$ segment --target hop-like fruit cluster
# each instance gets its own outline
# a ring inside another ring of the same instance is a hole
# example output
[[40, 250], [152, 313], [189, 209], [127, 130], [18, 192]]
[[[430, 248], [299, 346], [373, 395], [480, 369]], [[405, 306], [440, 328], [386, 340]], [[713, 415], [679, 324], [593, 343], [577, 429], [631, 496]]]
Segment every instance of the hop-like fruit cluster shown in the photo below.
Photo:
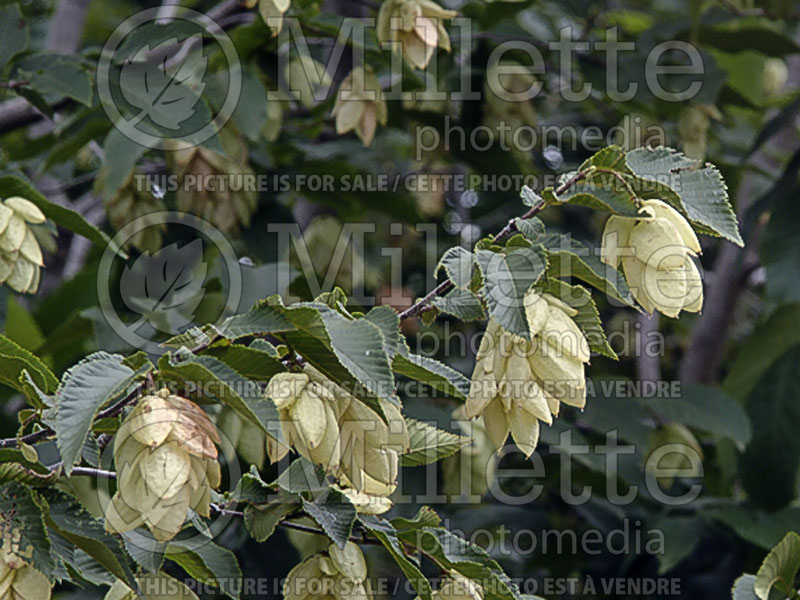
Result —
[[440, 600], [483, 600], [484, 594], [482, 587], [476, 582], [462, 575], [456, 571], [453, 570], [449, 572], [449, 577], [445, 578], [441, 584], [439, 589], [434, 595]]
[[237, 454], [247, 463], [256, 466], [259, 470], [263, 469], [266, 458], [267, 437], [263, 430], [250, 421], [242, 417], [230, 407], [223, 407], [216, 419], [217, 426], [219, 430], [236, 450]]
[[180, 531], [190, 508], [203, 516], [210, 516], [210, 491], [220, 485], [221, 476], [216, 445], [220, 440], [214, 425], [200, 408], [191, 402], [164, 389], [157, 394], [143, 398], [121, 425], [114, 439], [114, 459], [118, 476], [118, 490], [105, 510], [107, 531], [123, 533], [145, 524], [157, 540], [164, 541], [171, 539]]
[[4, 283], [16, 291], [22, 293], [36, 293], [40, 279], [40, 270], [44, 265], [41, 248], [29, 224], [43, 224], [46, 218], [39, 208], [27, 199], [20, 197], [11, 197], [0, 203], [0, 284]]
[[350, 72], [341, 83], [333, 113], [336, 119], [336, 127], [337, 133], [342, 134], [354, 130], [365, 146], [369, 146], [374, 138], [378, 124], [385, 125], [388, 117], [387, 103], [383, 100], [381, 86], [375, 74], [370, 68], [359, 67]]
[[327, 552], [314, 555], [302, 562], [291, 570], [284, 584], [283, 590], [284, 600], [313, 600], [317, 598], [321, 600], [368, 600], [371, 596], [366, 589], [367, 566], [360, 548], [354, 543], [348, 541], [342, 549], [332, 543]]
[[394, 491], [399, 467], [399, 455], [408, 450], [409, 438], [405, 422], [398, 408], [386, 400], [380, 403], [387, 422], [371, 408], [326, 378], [308, 365], [302, 373], [281, 373], [271, 379], [266, 390], [267, 396], [273, 400], [279, 412], [285, 444], [268, 439], [268, 454], [272, 463], [281, 460], [292, 447], [302, 456], [321, 466], [340, 479], [345, 486], [370, 495], [387, 496]]
[[278, 35], [282, 29], [283, 23], [283, 16], [288, 10], [291, 4], [291, 0], [245, 0], [244, 5], [248, 8], [254, 8], [258, 3], [258, 9], [264, 21], [270, 28], [273, 36]]
[[703, 291], [701, 277], [693, 258], [702, 251], [696, 235], [686, 219], [669, 205], [659, 200], [648, 200], [643, 202], [638, 217], [611, 216], [607, 222], [604, 230], [601, 252], [601, 261], [616, 267], [621, 263], [626, 278], [632, 293], [638, 302], [650, 313], [656, 310], [675, 319], [682, 310], [699, 313], [703, 302]]
[[173, 142], [171, 157], [172, 167], [179, 180], [179, 186], [176, 192], [176, 205], [178, 210], [191, 213], [208, 221], [225, 233], [238, 233], [240, 228], [249, 226], [258, 202], [257, 194], [247, 180], [253, 173], [247, 164], [247, 150], [239, 139], [229, 134], [220, 136], [229, 154], [225, 155], [205, 147]]
[[286, 80], [291, 92], [291, 96], [298, 100], [302, 106], [309, 109], [313, 107], [326, 97], [332, 80], [326, 69], [325, 65], [307, 53], [301, 53], [298, 57], [292, 58], [286, 66], [285, 71]]
[[500, 132], [503, 141], [507, 146], [514, 148], [520, 145], [513, 143], [513, 133], [523, 126], [532, 127], [537, 123], [536, 112], [530, 100], [532, 96], [530, 91], [536, 82], [536, 77], [530, 73], [530, 69], [514, 62], [507, 61], [489, 68], [484, 89], [486, 101], [484, 108], [485, 122], [491, 127]]
[[3, 534], [0, 550], [0, 598], [4, 600], [48, 600], [51, 596], [51, 586], [47, 577], [28, 563], [20, 551], [21, 534], [19, 530], [6, 530]]
[[453, 412], [452, 419], [459, 425], [463, 435], [470, 437], [470, 443], [462, 448], [459, 452], [442, 461], [443, 485], [443, 492], [449, 496], [466, 496], [471, 495], [482, 496], [488, 491], [490, 482], [494, 480], [497, 462], [491, 458], [495, 452], [495, 448], [488, 436], [483, 419], [469, 420], [466, 416], [465, 406], [461, 405]]
[[553, 416], [558, 415], [561, 402], [583, 409], [586, 396], [584, 364], [589, 362], [590, 355], [587, 340], [573, 319], [577, 311], [554, 296], [530, 290], [523, 299], [531, 340], [506, 332], [494, 319], [490, 320], [479, 349], [470, 392], [465, 406], [467, 417], [472, 418], [483, 415], [487, 433], [494, 446], [499, 450], [503, 447], [510, 431], [517, 446], [528, 456], [535, 450], [539, 435], [539, 420], [551, 425]]
[[377, 21], [377, 33], [380, 43], [391, 42], [395, 43], [394, 48], [400, 51], [407, 62], [413, 67], [423, 69], [427, 66], [437, 48], [440, 47], [449, 52], [450, 48], [449, 36], [443, 25], [443, 20], [454, 18], [458, 14], [454, 11], [444, 9], [431, 0], [385, 0], [381, 6]]
[[384, 513], [392, 508], [392, 502], [388, 497], [361, 492], [353, 488], [348, 487], [334, 486], [337, 490], [347, 497], [349, 501], [353, 504], [359, 514], [374, 515], [379, 515]]
[[785, 61], [780, 58], [769, 58], [764, 61], [762, 75], [762, 86], [765, 94], [768, 98], [772, 98], [778, 95], [784, 87], [788, 79], [789, 72]]
[[114, 195], [105, 200], [106, 211], [110, 223], [118, 231], [129, 223], [141, 218], [143, 223], [128, 241], [131, 245], [139, 250], [147, 250], [154, 252], [161, 248], [163, 232], [166, 231], [166, 224], [152, 216], [166, 209], [162, 201], [151, 193], [138, 191], [134, 185], [133, 174], [124, 185], [118, 189]]
[[678, 122], [678, 128], [684, 154], [690, 158], [701, 160], [705, 158], [707, 146], [708, 132], [710, 128], [710, 116], [708, 108], [705, 106], [696, 104], [686, 105], [681, 112]]
[[[478, 583], [462, 575], [454, 570], [450, 570], [443, 579], [438, 590], [433, 593], [434, 600], [483, 600], [484, 596], [484, 590]], [[414, 600], [420, 600], [419, 595]]]

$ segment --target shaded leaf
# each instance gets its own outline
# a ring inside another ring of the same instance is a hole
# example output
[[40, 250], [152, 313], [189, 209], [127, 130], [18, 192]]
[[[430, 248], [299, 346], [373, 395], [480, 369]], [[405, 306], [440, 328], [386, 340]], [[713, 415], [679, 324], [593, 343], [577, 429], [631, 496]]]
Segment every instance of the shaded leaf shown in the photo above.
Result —
[[98, 352], [89, 356], [67, 371], [55, 395], [56, 413], [55, 423], [56, 439], [67, 475], [80, 458], [80, 453], [91, 427], [92, 422], [98, 410], [111, 400], [127, 390], [132, 381], [135, 372], [122, 363], [123, 356], [109, 354], [105, 352]]
[[401, 465], [406, 466], [416, 466], [433, 463], [454, 454], [470, 442], [470, 438], [454, 434], [437, 428], [424, 422], [408, 418], [406, 419], [410, 440], [410, 446], [409, 451], [401, 456]]

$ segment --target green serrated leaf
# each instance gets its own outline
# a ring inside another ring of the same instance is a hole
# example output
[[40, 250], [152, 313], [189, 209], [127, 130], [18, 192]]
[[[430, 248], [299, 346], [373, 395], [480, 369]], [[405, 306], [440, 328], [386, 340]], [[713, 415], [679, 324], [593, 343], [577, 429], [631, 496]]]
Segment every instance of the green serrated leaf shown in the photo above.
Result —
[[543, 198], [528, 186], [524, 185], [520, 193], [520, 196], [524, 205], [530, 207], [535, 207], [540, 206], [543, 202]]
[[359, 519], [371, 534], [379, 540], [392, 557], [408, 579], [422, 600], [433, 600], [433, 593], [429, 581], [423, 574], [417, 561], [405, 551], [404, 546], [398, 538], [397, 531], [388, 521], [381, 517], [360, 514]]
[[790, 596], [795, 592], [795, 581], [800, 565], [800, 535], [791, 531], [783, 539], [768, 555], [757, 572], [754, 588], [756, 594], [760, 600], [769, 600], [770, 591], [774, 588]]
[[129, 568], [127, 556], [119, 540], [114, 536], [106, 532], [102, 522], [94, 518], [74, 497], [56, 490], [49, 490], [46, 497], [47, 507], [44, 517], [46, 525], [79, 549], [85, 552], [116, 577], [131, 584], [133, 583], [133, 574]]
[[424, 422], [406, 418], [410, 441], [409, 451], [401, 456], [401, 465], [406, 466], [417, 466], [436, 462], [454, 454], [470, 442], [469, 438], [451, 433], [437, 428]]
[[[689, 219], [701, 232], [721, 236], [740, 246], [744, 245], [739, 231], [737, 219], [728, 199], [727, 187], [719, 171], [713, 165], [696, 166], [697, 162], [672, 149], [660, 147], [655, 149], [641, 148], [630, 151], [627, 155], [627, 164], [638, 177], [647, 180], [661, 182], [661, 188], [655, 191], [651, 197], [657, 197], [669, 203], [686, 215]], [[669, 186], [662, 183], [669, 180]]]
[[533, 217], [528, 219], [517, 218], [514, 222], [517, 230], [527, 238], [533, 240], [545, 235], [546, 231], [544, 223], [537, 217]]
[[600, 151], [585, 161], [578, 170], [586, 174], [581, 178], [577, 178], [578, 172], [573, 172], [562, 175], [559, 181], [560, 186], [572, 182], [570, 186], [554, 199], [558, 202], [567, 202], [601, 210], [607, 210], [619, 215], [637, 216], [638, 208], [635, 197], [639, 191], [632, 189], [631, 172], [625, 162], [625, 152], [617, 146], [610, 146]]
[[469, 290], [456, 288], [444, 295], [435, 298], [432, 305], [439, 311], [452, 316], [463, 321], [471, 321], [482, 320], [486, 318], [486, 314], [480, 299], [476, 294]]
[[394, 380], [385, 348], [392, 347], [395, 333], [386, 341], [383, 332], [384, 314], [377, 325], [368, 318], [350, 319], [325, 304], [319, 303], [300, 303], [284, 307], [280, 297], [274, 296], [261, 302], [245, 314], [229, 318], [220, 327], [221, 334], [231, 339], [247, 335], [273, 333], [280, 333], [287, 343], [317, 369], [337, 383], [346, 384], [353, 394], [383, 416], [378, 398], [394, 401]]
[[406, 356], [396, 355], [391, 367], [399, 374], [414, 380], [419, 381], [448, 396], [465, 400], [469, 390], [470, 382], [464, 375], [443, 363], [432, 358], [412, 353]]
[[292, 462], [278, 477], [275, 482], [279, 487], [287, 492], [295, 494], [308, 492], [315, 493], [327, 490], [328, 488], [327, 477], [323, 468], [314, 464], [302, 457], [300, 457]]
[[239, 344], [231, 344], [226, 346], [219, 346], [208, 349], [203, 354], [215, 357], [245, 377], [257, 381], [267, 381], [274, 375], [286, 369], [277, 357], [266, 351], [257, 348], [244, 346]]
[[243, 517], [245, 526], [253, 539], [259, 542], [264, 542], [274, 533], [279, 523], [287, 516], [296, 510], [298, 506], [297, 502], [291, 503], [282, 503], [277, 502], [261, 505], [249, 505], [245, 507]]
[[439, 527], [427, 527], [398, 533], [399, 539], [412, 547], [424, 549], [425, 553], [434, 557], [439, 564], [448, 569], [453, 569], [468, 578], [482, 582], [485, 600], [522, 600], [520, 592], [496, 561], [489, 556], [486, 551], [449, 531]]
[[355, 507], [344, 494], [334, 489], [329, 489], [326, 493], [312, 501], [303, 500], [303, 509], [314, 521], [318, 523], [325, 533], [337, 546], [343, 549], [349, 539], [357, 515]]
[[533, 248], [518, 246], [502, 252], [495, 252], [488, 250], [477, 250], [476, 260], [484, 279], [482, 295], [488, 307], [490, 316], [496, 319], [505, 330], [525, 338], [530, 338], [523, 302], [526, 291], [540, 279], [545, 272], [547, 265], [546, 253], [540, 248]]
[[229, 550], [208, 540], [200, 544], [187, 541], [174, 541], [169, 543], [166, 550], [166, 557], [178, 564], [192, 577], [200, 581], [219, 588], [221, 592], [235, 600], [239, 600], [241, 589], [240, 583], [242, 573], [235, 555]]
[[65, 96], [91, 107], [93, 94], [91, 78], [88, 69], [83, 68], [80, 57], [54, 53], [52, 54], [38, 54], [27, 57], [17, 64], [17, 77], [30, 81], [31, 87], [42, 95], [51, 96], [55, 99]]
[[58, 469], [47, 473], [42, 473], [27, 467], [20, 463], [4, 462], [0, 464], [0, 483], [13, 482], [17, 482], [32, 486], [43, 486], [50, 485], [59, 475]]
[[3, 528], [18, 531], [21, 537], [20, 542], [20, 553], [30, 554], [32, 565], [47, 575], [55, 566], [51, 556], [50, 547], [50, 541], [44, 526], [43, 511], [34, 492], [17, 482], [11, 482], [0, 485], [0, 522]]
[[0, 335], [0, 382], [20, 391], [24, 391], [23, 386], [20, 380], [22, 373], [26, 371], [37, 387], [47, 393], [52, 393], [58, 385], [58, 380], [46, 364], [33, 354], [5, 336]]
[[426, 506], [422, 506], [414, 517], [410, 519], [399, 517], [392, 519], [391, 524], [397, 530], [419, 529], [426, 527], [439, 527], [441, 520], [439, 516], [432, 508]]
[[400, 328], [400, 320], [397, 312], [389, 306], [376, 306], [371, 309], [363, 317], [376, 326], [380, 331], [382, 335], [384, 351], [390, 362], [397, 354], [405, 356], [410, 351]]
[[0, 65], [5, 66], [18, 54], [23, 52], [27, 49], [29, 42], [29, 26], [20, 13], [19, 6], [15, 3], [10, 3], [0, 8]]
[[526, 237], [533, 243], [543, 245], [548, 252], [548, 264], [547, 273], [548, 277], [563, 278], [573, 277], [585, 282], [611, 297], [616, 299], [628, 306], [635, 307], [636, 305], [625, 279], [619, 271], [613, 267], [602, 262], [595, 251], [578, 240], [573, 239], [571, 235], [555, 234], [542, 234], [531, 237], [529, 233]]
[[440, 270], [444, 270], [447, 277], [457, 288], [465, 289], [469, 287], [472, 279], [472, 274], [474, 266], [474, 257], [472, 253], [460, 246], [456, 246], [447, 250], [440, 259], [435, 269], [435, 275], [439, 274]]
[[92, 422], [98, 410], [108, 402], [127, 390], [135, 373], [132, 369], [122, 364], [123, 356], [98, 352], [89, 356], [66, 372], [62, 381], [55, 395], [56, 413], [55, 424], [56, 440], [67, 475], [71, 472], [72, 468], [79, 460], [81, 450], [91, 427]]
[[251, 466], [250, 471], [243, 474], [236, 487], [232, 495], [237, 502], [243, 502], [251, 504], [265, 504], [269, 502], [277, 495], [278, 487], [277, 483], [267, 484], [261, 477], [256, 466]]
[[164, 561], [167, 543], [155, 540], [149, 532], [141, 528], [123, 537], [126, 550], [140, 568], [142, 568], [145, 572], [153, 574], [158, 573], [162, 566]]

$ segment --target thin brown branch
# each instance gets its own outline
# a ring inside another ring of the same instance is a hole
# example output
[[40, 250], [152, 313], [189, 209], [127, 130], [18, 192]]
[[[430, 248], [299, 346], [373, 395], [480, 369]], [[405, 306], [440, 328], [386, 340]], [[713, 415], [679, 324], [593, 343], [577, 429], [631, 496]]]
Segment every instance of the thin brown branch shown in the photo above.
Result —
[[[49, 427], [44, 427], [43, 429], [18, 438], [12, 438], [0, 439], [0, 448], [14, 448], [18, 447], [19, 443], [34, 444], [55, 435], [55, 431]], [[142, 384], [139, 384], [130, 392], [124, 397], [112, 405], [101, 411], [96, 415], [95, 420], [113, 417], [120, 413], [123, 408], [138, 398], [142, 389]]]
[[[449, 279], [440, 283], [434, 288], [410, 307], [399, 313], [399, 318], [402, 320], [413, 317], [428, 310], [430, 304], [435, 298], [444, 294], [451, 290], [455, 286]], [[562, 194], [578, 182], [586, 177], [592, 168], [578, 172], [553, 191], [557, 195]], [[493, 237], [494, 241], [500, 241], [510, 236], [518, 231], [516, 224], [516, 218], [509, 220], [507, 224]], [[545, 202], [532, 207], [525, 213], [520, 218], [524, 220], [534, 217], [548, 206]]]
[[88, 476], [106, 479], [116, 479], [117, 475], [115, 472], [94, 468], [77, 466], [72, 468], [70, 476]]

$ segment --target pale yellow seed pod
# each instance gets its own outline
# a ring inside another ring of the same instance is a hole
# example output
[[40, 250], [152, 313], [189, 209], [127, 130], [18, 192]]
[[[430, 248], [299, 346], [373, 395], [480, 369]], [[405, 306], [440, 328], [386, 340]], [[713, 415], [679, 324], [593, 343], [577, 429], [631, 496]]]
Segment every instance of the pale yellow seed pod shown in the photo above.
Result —
[[44, 264], [41, 249], [30, 225], [43, 223], [46, 217], [37, 206], [28, 200], [20, 197], [10, 197], [0, 204], [0, 283], [4, 283], [16, 291], [22, 293], [33, 293], [37, 291], [41, 275], [40, 270]]
[[358, 545], [349, 541], [345, 543], [344, 548], [339, 548], [336, 544], [331, 544], [328, 550], [330, 558], [340, 573], [353, 581], [362, 582], [367, 578], [367, 566], [362, 552]]
[[2, 544], [0, 548], [0, 598], [14, 600], [48, 600], [51, 596], [51, 585], [47, 577], [28, 563], [24, 556], [30, 556], [30, 548], [24, 552], [20, 552], [20, 530], [3, 531]]
[[634, 297], [649, 314], [657, 310], [670, 317], [677, 317], [682, 310], [697, 312], [701, 310], [703, 299], [702, 280], [692, 258], [701, 252], [699, 241], [689, 222], [676, 210], [664, 202], [654, 199], [644, 201], [640, 210], [641, 217], [633, 218], [613, 216], [608, 220], [603, 236], [602, 261], [614, 266], [621, 265], [630, 289]]
[[453, 569], [449, 574], [449, 578], [444, 580], [439, 590], [439, 596], [440, 600], [483, 600], [484, 595], [482, 587], [476, 582], [462, 575]]
[[354, 130], [365, 146], [369, 146], [374, 138], [378, 125], [385, 125], [388, 118], [388, 111], [386, 103], [382, 96], [382, 90], [378, 79], [369, 67], [357, 67], [341, 83], [333, 113], [336, 120], [336, 130], [340, 135]]
[[401, 53], [406, 61], [414, 68], [423, 69], [428, 65], [437, 47], [450, 51], [450, 40], [442, 21], [456, 17], [456, 12], [444, 9], [431, 0], [384, 0], [379, 12], [377, 26], [377, 34], [380, 43], [395, 42], [393, 48]]
[[145, 524], [158, 541], [168, 541], [180, 531], [190, 508], [205, 516], [210, 514], [210, 491], [220, 485], [221, 475], [215, 444], [220, 442], [216, 428], [205, 413], [196, 405], [188, 400], [171, 394], [166, 389], [153, 396], [146, 396], [122, 423], [114, 438], [114, 459], [118, 476], [118, 490], [105, 507], [106, 530], [116, 533], [123, 533]]
[[270, 28], [273, 36], [278, 35], [282, 29], [283, 23], [283, 16], [288, 10], [291, 4], [290, 0], [258, 0], [259, 11], [264, 21]]
[[273, 376], [268, 383], [265, 390], [265, 395], [273, 401], [278, 410], [288, 409], [295, 401], [305, 387], [309, 380], [308, 375], [301, 373], [290, 373], [279, 373]]

